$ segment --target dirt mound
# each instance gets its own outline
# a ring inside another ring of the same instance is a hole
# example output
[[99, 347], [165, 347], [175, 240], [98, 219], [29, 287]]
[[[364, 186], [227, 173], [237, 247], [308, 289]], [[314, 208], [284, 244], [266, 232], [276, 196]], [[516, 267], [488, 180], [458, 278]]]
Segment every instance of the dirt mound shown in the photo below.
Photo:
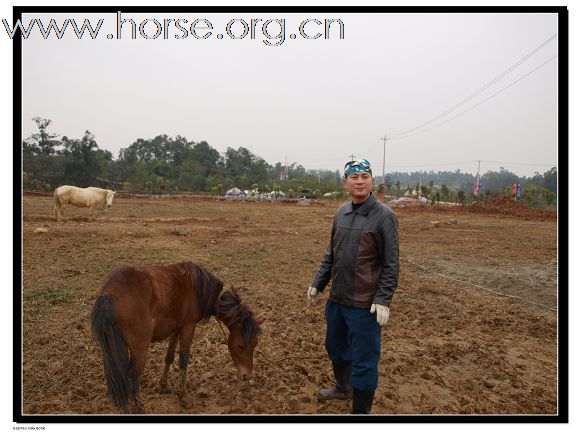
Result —
[[500, 196], [494, 196], [485, 201], [476, 201], [467, 207], [468, 211], [476, 213], [488, 213], [505, 215], [532, 220], [557, 220], [557, 210], [548, 210], [528, 207], [509, 198]]
[[462, 206], [436, 205], [414, 205], [397, 208], [395, 208], [397, 214], [432, 213], [432, 212], [452, 214], [459, 214], [476, 213], [489, 214], [513, 217], [518, 219], [544, 221], [557, 221], [557, 211], [550, 209], [543, 209], [533, 208], [516, 202], [509, 198], [497, 196], [486, 200], [476, 201], [468, 205]]

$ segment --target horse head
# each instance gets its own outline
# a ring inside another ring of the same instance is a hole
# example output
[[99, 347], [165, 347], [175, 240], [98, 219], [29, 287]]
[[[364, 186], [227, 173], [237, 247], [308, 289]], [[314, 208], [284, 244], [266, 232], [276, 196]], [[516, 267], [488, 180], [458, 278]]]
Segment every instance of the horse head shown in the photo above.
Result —
[[230, 333], [228, 339], [228, 348], [237, 371], [238, 379], [245, 380], [251, 378], [253, 369], [253, 358], [254, 350], [258, 342], [258, 337], [261, 332], [260, 325], [262, 322], [255, 319], [253, 314], [246, 305], [241, 303], [241, 298], [236, 289], [232, 288], [221, 293], [216, 304], [217, 318], [225, 323], [228, 328]]
[[106, 199], [105, 203], [108, 208], [112, 207], [112, 204], [114, 196], [116, 192], [109, 189], [107, 189]]

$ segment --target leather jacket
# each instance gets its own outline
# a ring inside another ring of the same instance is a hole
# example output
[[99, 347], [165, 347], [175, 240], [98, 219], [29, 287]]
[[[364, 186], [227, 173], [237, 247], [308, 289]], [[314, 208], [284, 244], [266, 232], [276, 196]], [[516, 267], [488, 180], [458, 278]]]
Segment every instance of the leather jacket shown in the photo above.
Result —
[[351, 201], [342, 205], [335, 214], [329, 246], [312, 285], [321, 293], [332, 278], [329, 300], [352, 307], [369, 308], [372, 303], [389, 306], [398, 283], [399, 267], [399, 250], [398, 221], [392, 210], [386, 205], [378, 201], [373, 192], [370, 197], [354, 212]]

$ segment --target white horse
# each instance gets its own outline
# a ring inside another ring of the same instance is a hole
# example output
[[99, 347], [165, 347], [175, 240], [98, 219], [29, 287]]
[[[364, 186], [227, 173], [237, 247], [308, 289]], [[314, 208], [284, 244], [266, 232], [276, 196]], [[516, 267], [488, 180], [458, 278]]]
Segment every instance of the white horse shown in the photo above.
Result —
[[89, 221], [91, 221], [94, 209], [99, 204], [103, 203], [103, 210], [112, 206], [113, 199], [116, 192], [109, 189], [103, 189], [95, 187], [79, 188], [74, 186], [64, 185], [54, 190], [54, 215], [56, 220], [59, 221], [61, 217], [65, 218], [61, 207], [66, 204], [71, 204], [80, 207], [89, 207]]

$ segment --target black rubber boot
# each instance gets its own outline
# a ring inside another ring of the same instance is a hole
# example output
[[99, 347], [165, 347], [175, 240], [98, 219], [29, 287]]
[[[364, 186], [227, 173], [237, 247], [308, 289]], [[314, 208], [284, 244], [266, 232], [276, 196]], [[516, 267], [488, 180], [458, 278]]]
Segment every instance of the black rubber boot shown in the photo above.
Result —
[[336, 383], [335, 387], [324, 389], [320, 389], [318, 392], [318, 399], [322, 401], [329, 400], [346, 400], [352, 398], [352, 386], [350, 385], [350, 381], [352, 370], [352, 365], [343, 365], [332, 363], [332, 365]]
[[353, 391], [352, 414], [370, 414], [372, 406], [375, 393], [375, 390], [359, 390], [355, 388]]

